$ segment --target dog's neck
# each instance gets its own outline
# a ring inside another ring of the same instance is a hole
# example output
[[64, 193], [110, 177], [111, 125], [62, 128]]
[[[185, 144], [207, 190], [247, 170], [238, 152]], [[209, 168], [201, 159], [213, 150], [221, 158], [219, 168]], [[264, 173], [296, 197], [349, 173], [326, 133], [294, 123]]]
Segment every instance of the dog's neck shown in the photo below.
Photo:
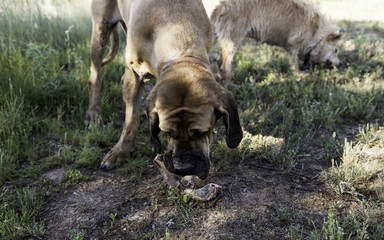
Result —
[[168, 62], [163, 66], [160, 72], [160, 73], [164, 71], [166, 69], [172, 65], [183, 62], [193, 62], [198, 64], [204, 67], [210, 72], [212, 73], [212, 71], [209, 65], [204, 61], [194, 57], [181, 57], [176, 59], [175, 59]]

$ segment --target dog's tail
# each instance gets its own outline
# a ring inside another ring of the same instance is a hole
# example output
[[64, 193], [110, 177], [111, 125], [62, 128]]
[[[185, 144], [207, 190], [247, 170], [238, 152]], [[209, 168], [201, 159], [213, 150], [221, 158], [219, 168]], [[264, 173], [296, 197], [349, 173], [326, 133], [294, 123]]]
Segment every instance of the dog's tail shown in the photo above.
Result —
[[118, 24], [116, 24], [113, 28], [113, 29], [110, 36], [110, 44], [109, 51], [106, 57], [102, 59], [102, 64], [101, 66], [107, 65], [109, 63], [115, 58], [118, 52], [119, 46], [119, 39]]

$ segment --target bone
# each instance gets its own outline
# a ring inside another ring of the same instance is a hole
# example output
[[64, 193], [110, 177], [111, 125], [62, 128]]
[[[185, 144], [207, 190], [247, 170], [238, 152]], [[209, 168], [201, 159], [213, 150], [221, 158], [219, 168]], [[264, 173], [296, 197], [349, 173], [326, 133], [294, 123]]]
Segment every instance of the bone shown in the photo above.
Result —
[[212, 183], [210, 183], [199, 189], [194, 189], [188, 188], [186, 189], [181, 193], [190, 195], [192, 198], [193, 199], [201, 201], [209, 201], [215, 198], [222, 187], [220, 185]]
[[[200, 201], [209, 201], [215, 198], [222, 187], [218, 184], [210, 183], [204, 186], [203, 185], [203, 181], [197, 176], [192, 175], [182, 176], [173, 173], [168, 170], [165, 165], [163, 159], [163, 155], [157, 155], [154, 160], [154, 163], [169, 186], [173, 188], [178, 188], [182, 190], [182, 194], [189, 195], [192, 199]], [[196, 188], [200, 186], [204, 187]]]
[[157, 167], [167, 184], [174, 188], [179, 186], [179, 181], [180, 176], [174, 174], [168, 171], [168, 170], [165, 166], [163, 160], [163, 156], [161, 155], [157, 155], [154, 160], [154, 163], [156, 167]]

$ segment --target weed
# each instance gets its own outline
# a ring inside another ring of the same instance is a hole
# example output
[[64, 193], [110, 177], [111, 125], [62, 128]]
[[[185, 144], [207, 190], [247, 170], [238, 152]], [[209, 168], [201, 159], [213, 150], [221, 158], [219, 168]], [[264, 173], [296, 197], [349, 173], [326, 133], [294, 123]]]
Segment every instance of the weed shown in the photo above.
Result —
[[295, 240], [299, 240], [304, 239], [303, 236], [303, 229], [301, 229], [297, 226], [290, 226], [290, 239]]
[[342, 155], [342, 145], [338, 139], [336, 137], [336, 132], [333, 132], [332, 137], [327, 139], [325, 142], [322, 146], [324, 150], [323, 156], [322, 157], [322, 161], [326, 164], [328, 165], [333, 162], [338, 162], [340, 158]]
[[99, 166], [100, 161], [100, 157], [102, 156], [102, 150], [96, 147], [92, 147], [88, 145], [85, 145], [82, 150], [78, 156], [78, 159], [74, 162], [80, 167], [95, 168]]
[[282, 209], [276, 206], [275, 209], [278, 217], [281, 223], [286, 224], [292, 221], [297, 214], [295, 210], [287, 209]]
[[75, 231], [73, 230], [69, 231], [71, 232], [72, 240], [83, 240], [85, 236], [85, 233], [75, 233]]
[[147, 156], [143, 156], [139, 154], [133, 158], [127, 158], [127, 160], [118, 170], [119, 172], [129, 174], [132, 181], [139, 178], [144, 174], [147, 169], [148, 165], [148, 158]]
[[65, 182], [65, 186], [67, 186], [67, 187], [74, 184], [79, 183], [79, 182], [88, 180], [88, 177], [83, 175], [80, 170], [76, 169], [69, 169], [66, 173], [63, 180]]
[[116, 222], [116, 219], [117, 213], [110, 213], [109, 216], [110, 219], [109, 220], [111, 229], [115, 224]]
[[6, 179], [10, 176], [11, 170], [11, 160], [0, 148], [0, 182], [4, 181]]
[[80, 194], [76, 194], [77, 198], [76, 199], [76, 205], [78, 210], [83, 213], [87, 211], [89, 208], [87, 199], [85, 194], [81, 193]]
[[171, 234], [168, 227], [166, 227], [165, 230], [165, 237], [159, 239], [164, 240], [172, 240]]
[[77, 153], [73, 150], [71, 146], [67, 145], [63, 145], [65, 146], [60, 147], [57, 153], [57, 157], [58, 157], [60, 162], [64, 165], [71, 163], [74, 161], [77, 155]]
[[194, 211], [192, 207], [188, 204], [190, 199], [187, 195], [185, 195], [181, 194], [178, 188], [170, 188], [168, 192], [168, 200], [173, 202], [173, 204], [177, 207], [178, 213], [180, 217], [180, 225], [184, 225], [189, 223], [192, 221], [193, 223], [193, 217]]
[[[381, 170], [384, 169], [384, 164], [380, 161], [376, 159], [374, 154], [372, 157], [362, 155], [363, 150], [367, 148], [367, 145], [363, 145], [359, 143], [355, 145], [352, 143], [345, 140], [343, 154], [341, 159], [341, 163], [338, 165], [334, 162], [332, 167], [327, 172], [328, 179], [333, 183], [334, 183], [338, 186], [335, 187], [338, 192], [342, 193], [346, 192], [359, 195], [357, 188], [358, 189], [359, 184], [364, 184], [368, 182], [373, 178], [381, 174]], [[378, 187], [376, 193], [378, 193], [382, 190]], [[378, 151], [378, 149], [374, 149], [374, 151]]]
[[250, 222], [254, 222], [257, 221], [258, 217], [258, 215], [257, 217], [254, 213], [247, 211], [242, 211], [241, 216], [241, 217], [246, 219]]
[[366, 124], [365, 126], [359, 126], [359, 132], [357, 136], [358, 141], [362, 144], [365, 144], [369, 146], [373, 146], [379, 139], [379, 135], [377, 133], [378, 128], [370, 124]]
[[322, 230], [323, 234], [323, 238], [329, 240], [340, 240], [344, 239], [344, 231], [340, 223], [339, 224], [339, 220], [336, 216], [335, 213], [331, 211], [331, 212], [328, 213], [328, 217], [327, 220], [324, 225]]
[[2, 239], [20, 239], [26, 236], [38, 236], [43, 233], [43, 225], [37, 221], [36, 216], [43, 202], [43, 197], [36, 189], [27, 187], [19, 190], [3, 190], [0, 196], [0, 234]]

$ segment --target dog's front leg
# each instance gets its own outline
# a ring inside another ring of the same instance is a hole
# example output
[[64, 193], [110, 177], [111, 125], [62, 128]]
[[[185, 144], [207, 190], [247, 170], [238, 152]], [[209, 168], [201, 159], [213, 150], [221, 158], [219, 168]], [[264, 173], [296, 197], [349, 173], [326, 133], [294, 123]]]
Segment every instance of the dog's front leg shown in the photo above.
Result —
[[232, 69], [232, 64], [234, 59], [237, 52], [237, 44], [231, 41], [225, 42], [227, 41], [223, 41], [221, 47], [221, 52], [220, 61], [221, 59], [220, 74], [222, 79], [225, 86], [229, 86], [233, 85], [233, 83], [231, 79], [232, 75], [231, 73]]
[[289, 51], [290, 55], [291, 55], [289, 59], [290, 63], [290, 67], [292, 71], [294, 74], [298, 74], [300, 73], [299, 64], [298, 51], [294, 49], [290, 49]]
[[305, 71], [304, 70], [300, 70], [299, 66], [299, 62], [298, 51], [296, 50], [290, 50], [289, 52], [291, 56], [290, 55], [289, 61], [291, 70], [294, 75], [297, 79], [302, 79], [307, 75]]
[[126, 67], [125, 72], [122, 78], [123, 90], [123, 97], [125, 104], [126, 108], [125, 115], [125, 122], [122, 133], [118, 142], [106, 155], [101, 163], [100, 167], [107, 169], [112, 169], [119, 166], [134, 150], [134, 143], [138, 130], [138, 123], [139, 125], [138, 116], [141, 96], [144, 84], [144, 81], [130, 68]]
[[300, 70], [299, 65], [299, 52], [298, 47], [296, 44], [292, 44], [296, 41], [296, 38], [290, 38], [289, 40], [288, 38], [288, 43], [286, 49], [290, 55], [289, 62], [292, 73], [298, 78], [302, 78], [305, 74], [305, 72]]
[[224, 82], [224, 86], [237, 86], [231, 81], [232, 76], [231, 71], [232, 73], [232, 65], [241, 43], [247, 33], [247, 29], [244, 27], [239, 27], [243, 24], [241, 23], [234, 26], [238, 27], [230, 33], [225, 36], [220, 36], [218, 39], [218, 44], [220, 49], [222, 62], [220, 68], [220, 74]]

